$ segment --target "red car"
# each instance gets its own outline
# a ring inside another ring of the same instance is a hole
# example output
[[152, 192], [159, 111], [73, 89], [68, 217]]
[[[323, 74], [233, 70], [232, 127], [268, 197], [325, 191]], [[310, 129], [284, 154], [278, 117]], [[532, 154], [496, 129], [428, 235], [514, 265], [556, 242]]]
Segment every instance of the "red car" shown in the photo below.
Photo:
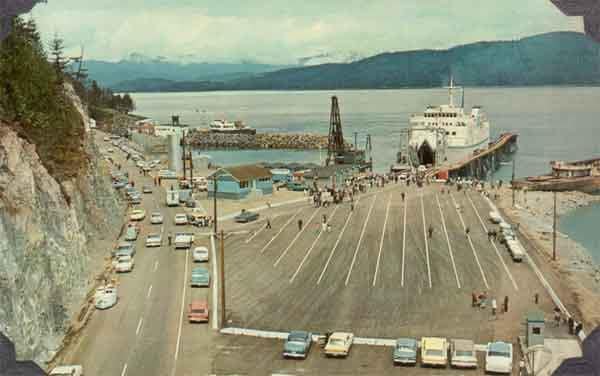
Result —
[[207, 301], [203, 300], [194, 301], [189, 305], [188, 314], [188, 319], [190, 323], [197, 322], [204, 322], [209, 323], [209, 312], [208, 305]]

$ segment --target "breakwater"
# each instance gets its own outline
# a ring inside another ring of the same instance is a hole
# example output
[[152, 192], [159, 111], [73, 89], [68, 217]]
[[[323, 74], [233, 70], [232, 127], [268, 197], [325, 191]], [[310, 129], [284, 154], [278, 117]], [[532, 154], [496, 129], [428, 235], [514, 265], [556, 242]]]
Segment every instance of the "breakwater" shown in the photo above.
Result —
[[306, 133], [299, 134], [285, 133], [263, 133], [251, 134], [235, 133], [231, 134], [221, 133], [213, 133], [203, 130], [192, 130], [188, 135], [187, 139], [189, 144], [197, 148], [204, 149], [281, 149], [308, 150], [327, 149], [328, 141], [328, 136]]

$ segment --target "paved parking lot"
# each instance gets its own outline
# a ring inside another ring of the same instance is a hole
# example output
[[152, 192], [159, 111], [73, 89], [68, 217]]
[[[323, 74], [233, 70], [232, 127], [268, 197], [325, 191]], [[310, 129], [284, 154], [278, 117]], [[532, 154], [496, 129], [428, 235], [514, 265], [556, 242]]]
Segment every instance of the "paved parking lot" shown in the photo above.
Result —
[[[283, 331], [297, 328], [319, 332], [334, 330], [349, 330], [359, 336], [372, 337], [426, 336], [465, 337], [482, 344], [497, 337], [513, 340], [520, 330], [519, 325], [501, 325], [507, 317], [520, 319], [533, 305], [533, 293], [544, 291], [526, 264], [515, 264], [503, 246], [489, 241], [487, 235], [489, 208], [477, 191], [442, 193], [439, 185], [420, 188], [397, 185], [360, 197], [352, 210], [349, 203], [319, 209], [306, 205], [290, 209], [288, 213], [271, 219], [272, 229], [265, 229], [262, 223], [239, 226], [248, 230], [251, 234], [229, 237], [226, 241], [227, 310], [230, 326]], [[480, 310], [471, 307], [471, 292], [486, 291], [497, 299], [499, 309], [504, 296], [509, 296], [509, 313], [496, 320], [492, 317], [490, 309]], [[331, 225], [331, 232], [323, 231], [321, 224], [325, 214]], [[545, 301], [538, 307], [550, 312], [552, 307]], [[301, 229], [298, 223], [300, 218], [304, 222]], [[430, 226], [433, 230], [432, 237], [428, 233]]]

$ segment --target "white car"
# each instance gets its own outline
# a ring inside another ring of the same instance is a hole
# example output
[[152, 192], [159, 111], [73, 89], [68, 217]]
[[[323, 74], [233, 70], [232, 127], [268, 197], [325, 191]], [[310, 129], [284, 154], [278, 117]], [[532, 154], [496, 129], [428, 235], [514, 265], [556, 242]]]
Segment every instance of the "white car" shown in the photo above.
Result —
[[511, 374], [513, 366], [513, 353], [512, 344], [500, 341], [488, 343], [486, 351], [485, 362], [485, 371], [489, 372], [507, 374]]
[[187, 215], [185, 214], [176, 214], [174, 218], [174, 224], [177, 225], [187, 225], [188, 223]]
[[129, 256], [122, 256], [117, 259], [117, 260], [115, 269], [117, 273], [127, 272], [131, 272], [133, 270], [134, 266], [134, 261], [133, 257]]
[[151, 214], [151, 216], [150, 220], [151, 224], [162, 224], [163, 222], [163, 218], [162, 214], [158, 212], [155, 212]]
[[83, 376], [83, 367], [80, 365], [63, 365], [65, 366], [60, 366], [56, 367], [50, 372], [49, 376]]
[[492, 223], [497, 224], [501, 223], [503, 220], [499, 213], [496, 211], [490, 211], [489, 214], [489, 218]]
[[192, 255], [193, 255], [193, 261], [196, 262], [208, 262], [209, 260], [209, 252], [207, 248], [203, 246], [199, 246], [199, 247], [194, 248]]
[[472, 340], [456, 339], [452, 339], [450, 344], [451, 366], [458, 368], [477, 368], [477, 358], [473, 341]]
[[352, 333], [340, 332], [334, 332], [330, 336], [326, 345], [324, 349], [326, 356], [331, 357], [344, 357], [348, 356], [351, 347], [353, 342], [354, 336]]
[[146, 243], [146, 247], [160, 247], [162, 244], [162, 238], [161, 234], [157, 233], [152, 233], [147, 236]]
[[107, 309], [112, 307], [116, 304], [118, 299], [117, 296], [117, 288], [111, 285], [107, 285], [98, 288], [95, 293], [94, 298], [94, 304], [97, 309]]
[[145, 217], [146, 213], [145, 210], [141, 209], [135, 209], [137, 210], [133, 210], [130, 214], [130, 220], [135, 221], [142, 221]]

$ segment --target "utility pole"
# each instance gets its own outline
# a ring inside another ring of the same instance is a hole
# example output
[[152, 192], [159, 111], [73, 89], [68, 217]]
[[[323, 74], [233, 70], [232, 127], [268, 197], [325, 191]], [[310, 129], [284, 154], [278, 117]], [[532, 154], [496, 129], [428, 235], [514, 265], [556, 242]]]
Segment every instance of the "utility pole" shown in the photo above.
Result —
[[194, 187], [193, 180], [193, 164], [192, 151], [189, 151], [189, 157], [190, 165], [189, 169], [190, 173], [190, 183], [192, 190], [192, 192]]
[[217, 180], [216, 171], [213, 175], [213, 209], [214, 215], [213, 219], [214, 227], [214, 236], [216, 237], [218, 232], [217, 231], [217, 184]]
[[512, 198], [512, 203], [513, 209], [515, 206], [515, 189], [514, 185], [515, 177], [515, 158], [513, 155], [512, 166], [512, 178], [511, 182]]
[[555, 190], [553, 193], [553, 202], [554, 206], [553, 213], [553, 258], [552, 256], [553, 261], [556, 261], [556, 246], [557, 226], [557, 193]]
[[357, 140], [358, 132], [354, 132], [354, 149], [355, 151], [358, 150], [358, 145]]
[[183, 131], [183, 135], [181, 141], [180, 139], [180, 144], [182, 147], [182, 153], [183, 173], [183, 178], [185, 179], [187, 178], [186, 169], [186, 150], [185, 146], [186, 142], [186, 136], [185, 131]]
[[226, 325], [226, 315], [225, 292], [225, 279], [224, 244], [224, 233], [221, 229], [220, 238], [220, 271], [221, 293], [221, 328], [224, 328]]

